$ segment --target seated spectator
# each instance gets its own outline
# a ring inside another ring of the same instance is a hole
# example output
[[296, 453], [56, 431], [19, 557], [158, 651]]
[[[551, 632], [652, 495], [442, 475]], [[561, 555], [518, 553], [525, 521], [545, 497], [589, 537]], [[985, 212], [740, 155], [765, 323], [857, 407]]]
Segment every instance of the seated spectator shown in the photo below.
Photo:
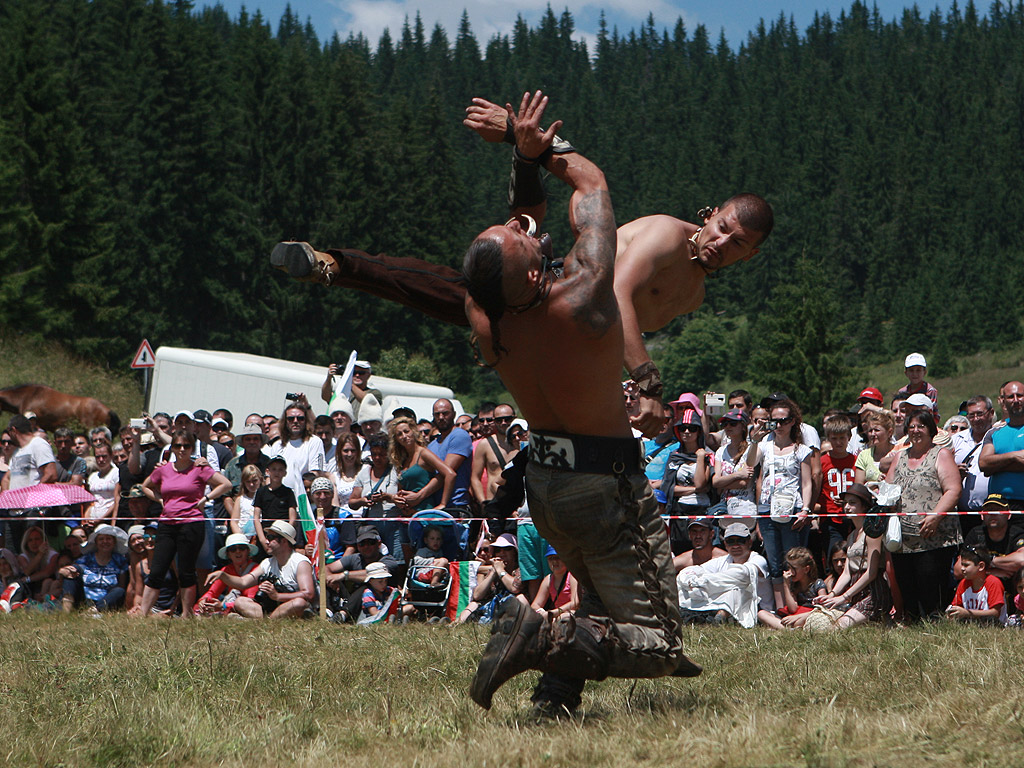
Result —
[[133, 525], [139, 525], [146, 526], [151, 519], [152, 507], [152, 503], [146, 495], [141, 484], [138, 484], [131, 487], [127, 494], [128, 500], [128, 514], [127, 521], [133, 522]]
[[88, 533], [98, 525], [105, 523], [117, 525], [117, 507], [120, 496], [120, 474], [113, 464], [112, 455], [112, 447], [107, 443], [101, 443], [94, 448], [97, 470], [89, 475], [87, 482], [87, 488], [96, 500], [86, 508], [82, 520], [82, 525]]
[[546, 556], [550, 573], [542, 579], [536, 596], [531, 607], [543, 616], [555, 619], [564, 613], [574, 613], [579, 607], [580, 599], [578, 582], [572, 575], [553, 547], [548, 545]]
[[864, 529], [865, 515], [874, 504], [874, 498], [865, 485], [853, 482], [843, 494], [843, 509], [854, 526], [847, 538], [846, 559], [842, 574], [830, 588], [825, 597], [815, 602], [827, 608], [844, 611], [837, 621], [837, 628], [843, 629], [869, 621], [883, 622], [889, 620], [892, 603], [891, 593], [885, 575], [885, 554], [882, 550], [882, 541], [880, 537], [869, 537]]
[[[131, 580], [135, 585], [134, 597], [128, 608], [128, 616], [141, 615], [146, 580], [151, 572], [159, 524], [155, 520], [145, 525], [143, 533], [143, 555], [132, 567]], [[175, 615], [180, 603], [179, 585], [176, 561], [172, 560], [149, 614], [154, 617], [167, 617]]]
[[21, 572], [17, 557], [9, 550], [5, 548], [0, 548], [0, 612], [9, 613], [20, 604], [27, 602], [31, 597], [24, 574]]
[[847, 540], [844, 539], [833, 543], [829, 553], [829, 567], [825, 579], [826, 586], [831, 590], [845, 569], [847, 559], [848, 545]]
[[257, 568], [242, 576], [236, 576], [223, 569], [212, 573], [207, 582], [212, 584], [214, 579], [221, 579], [230, 589], [242, 592], [257, 584], [258, 590], [254, 599], [240, 595], [236, 598], [233, 609], [237, 613], [248, 618], [280, 618], [301, 617], [311, 605], [316, 595], [316, 587], [311, 563], [305, 555], [295, 550], [296, 540], [295, 528], [290, 524], [278, 519], [264, 531], [264, 535], [269, 557], [262, 561]]
[[470, 602], [459, 618], [459, 622], [464, 622], [473, 617], [481, 623], [490, 623], [498, 607], [506, 600], [521, 594], [523, 590], [518, 565], [517, 540], [514, 535], [506, 533], [500, 536], [491, 544], [492, 556], [492, 567], [485, 577], [479, 577]]
[[890, 455], [893, 449], [893, 435], [895, 428], [895, 419], [892, 412], [882, 410], [865, 414], [863, 419], [867, 432], [868, 445], [857, 456], [854, 466], [854, 482], [865, 484], [877, 484], [884, 476], [892, 459]]
[[392, 554], [384, 554], [382, 550], [382, 541], [378, 531], [373, 525], [365, 524], [358, 528], [356, 538], [356, 552], [332, 563], [328, 564], [327, 582], [329, 589], [339, 593], [343, 599], [351, 594], [349, 588], [365, 582], [366, 569], [371, 563], [382, 562], [389, 571], [402, 567], [403, 561], [398, 560]]
[[824, 581], [818, 578], [814, 557], [808, 549], [803, 547], [795, 547], [786, 552], [786, 567], [783, 573], [783, 593], [785, 605], [779, 612], [782, 617], [782, 625], [789, 628], [802, 628], [807, 613], [813, 610], [814, 601], [827, 595], [828, 591]]
[[29, 421], [23, 415], [17, 414], [11, 417], [7, 431], [11, 436], [15, 450], [9, 460], [9, 470], [0, 482], [0, 490], [16, 489], [46, 483], [57, 482], [57, 464], [51, 448], [47, 441], [35, 435]]
[[[333, 505], [335, 494], [335, 486], [331, 479], [324, 477], [316, 477], [311, 481], [309, 493], [315, 516], [323, 515], [325, 532], [327, 539], [327, 548], [325, 552], [325, 562], [330, 563], [356, 551], [356, 521], [352, 519], [349, 512]], [[315, 546], [309, 542], [305, 547], [305, 554], [312, 560], [315, 555]]]
[[[210, 579], [209, 588], [196, 602], [194, 610], [196, 615], [224, 615], [233, 612], [237, 598], [241, 596], [251, 600], [256, 600], [259, 584], [253, 584], [244, 590], [230, 589], [222, 579]], [[225, 546], [219, 550], [218, 555], [222, 561], [229, 561], [223, 571], [235, 577], [245, 577], [260, 566], [252, 559], [260, 551], [244, 534], [232, 533], [227, 538]]]
[[358, 614], [353, 610], [350, 617], [360, 623], [370, 623], [374, 620], [381, 620], [379, 615], [383, 612], [388, 613], [390, 608], [398, 601], [398, 589], [389, 585], [388, 581], [393, 575], [383, 563], [377, 562], [369, 565], [366, 570], [365, 581], [366, 587], [361, 591], [358, 604], [352, 608], [358, 608]]
[[255, 503], [257, 494], [263, 484], [264, 474], [256, 464], [247, 464], [241, 472], [241, 480], [239, 489], [236, 495], [227, 497], [225, 501], [225, 506], [229, 516], [229, 528], [232, 533], [239, 533], [245, 535], [252, 543], [257, 538], [255, 524]]
[[726, 555], [726, 551], [714, 546], [715, 518], [711, 517], [699, 517], [688, 521], [688, 536], [693, 548], [673, 557], [673, 565], [677, 573], [688, 566], [701, 565], [714, 558]]
[[87, 601], [93, 613], [105, 612], [121, 606], [125, 600], [129, 566], [127, 556], [127, 539], [124, 532], [114, 526], [104, 524], [98, 526], [90, 536], [83, 555], [72, 565], [65, 566], [58, 571], [63, 580], [63, 610], [68, 613], [77, 605]]
[[443, 532], [438, 526], [429, 525], [424, 528], [422, 535], [422, 547], [416, 551], [411, 564], [417, 569], [414, 576], [416, 580], [434, 587], [440, 586], [445, 581], [448, 572], [449, 560], [445, 558], [442, 550], [443, 544]]
[[41, 594], [48, 593], [52, 586], [51, 581], [55, 576], [57, 571], [58, 553], [51, 546], [45, 535], [43, 530], [39, 525], [33, 524], [26, 529], [21, 542], [21, 554], [18, 558], [19, 570], [24, 576], [28, 588], [33, 599], [38, 599]]
[[129, 527], [128, 532], [128, 545], [129, 577], [126, 592], [125, 604], [129, 609], [136, 604], [136, 598], [140, 601], [144, 585], [141, 580], [139, 564], [146, 556], [145, 535], [146, 529], [144, 524], [136, 524]]
[[752, 538], [750, 529], [742, 523], [732, 523], [725, 529], [724, 536], [727, 554], [700, 565], [687, 568], [676, 574], [682, 622], [696, 624], [735, 621], [745, 628], [752, 628], [759, 620], [773, 628], [781, 628], [781, 622], [774, 614], [774, 598], [768, 574], [768, 565], [764, 558], [752, 551]]
[[974, 547], [963, 545], [960, 551], [960, 559], [963, 575], [951, 604], [946, 611], [947, 618], [970, 622], [1005, 624], [1007, 619], [1004, 590], [1001, 580], [988, 572], [992, 557], [985, 547]]
[[[1010, 503], [999, 494], [990, 494], [983, 506], [981, 512], [982, 523], [972, 528], [964, 537], [964, 544], [976, 548], [983, 547], [994, 557], [987, 571], [1002, 580], [1006, 594], [1013, 594], [1015, 590], [1012, 580], [1024, 564], [1024, 527], [1010, 524]], [[959, 559], [954, 567], [954, 578], [964, 578]]]

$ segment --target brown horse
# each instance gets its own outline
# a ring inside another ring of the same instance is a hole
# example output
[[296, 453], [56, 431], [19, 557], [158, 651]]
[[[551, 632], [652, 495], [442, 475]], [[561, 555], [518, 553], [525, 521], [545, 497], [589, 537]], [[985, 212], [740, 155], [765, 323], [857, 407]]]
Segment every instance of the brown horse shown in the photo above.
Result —
[[49, 431], [64, 425], [71, 419], [77, 420], [83, 427], [108, 426], [115, 437], [118, 433], [121, 423], [117, 414], [95, 398], [70, 395], [42, 385], [21, 385], [0, 390], [0, 409], [16, 413], [35, 412], [37, 426]]

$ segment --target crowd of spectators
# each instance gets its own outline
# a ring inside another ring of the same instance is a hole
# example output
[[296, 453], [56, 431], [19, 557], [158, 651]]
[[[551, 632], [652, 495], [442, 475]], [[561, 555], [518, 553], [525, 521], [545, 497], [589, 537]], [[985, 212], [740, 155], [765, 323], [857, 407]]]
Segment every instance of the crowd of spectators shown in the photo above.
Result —
[[[0, 520], [0, 609], [122, 611], [139, 616], [299, 617], [316, 613], [322, 598], [335, 622], [445, 618], [409, 597], [413, 588], [447, 592], [462, 562], [473, 564], [469, 598], [453, 619], [487, 622], [504, 599], [520, 599], [541, 613], [574, 612], [583, 588], [532, 525], [517, 463], [529, 447], [529, 426], [508, 403], [481, 403], [476, 413], [459, 415], [449, 399], [435, 401], [429, 421], [399, 405], [384, 414], [368, 361], [358, 361], [351, 396], [337, 386], [333, 365], [320, 393], [330, 413], [317, 418], [304, 395], [289, 400], [281, 415], [250, 413], [238, 427], [226, 409], [157, 413], [112, 435], [104, 426], [78, 433], [63, 427], [49, 434], [36, 427], [33, 413], [12, 416], [0, 443], [0, 486], [5, 492], [58, 483], [86, 489], [92, 502], [8, 510]], [[914, 352], [904, 362], [908, 384], [886, 400], [880, 389], [866, 386], [853, 407], [826, 410], [820, 431], [804, 421], [800, 405], [785, 393], [774, 392], [757, 401], [744, 389], [721, 395], [685, 393], [664, 405], [665, 426], [655, 438], [636, 437], [646, 457], [646, 472], [669, 527], [683, 621], [816, 629], [935, 618], [1021, 625], [1024, 587], [1024, 383], [1009, 381], [998, 392], [998, 409], [984, 393], [971, 398], [939, 428], [936, 388], [927, 382], [925, 358]], [[413, 514], [443, 509], [455, 522], [416, 526]], [[323, 565], [312, 533], [317, 516], [324, 520]], [[635, 384], [623, 384], [626, 413], [637, 411]]]

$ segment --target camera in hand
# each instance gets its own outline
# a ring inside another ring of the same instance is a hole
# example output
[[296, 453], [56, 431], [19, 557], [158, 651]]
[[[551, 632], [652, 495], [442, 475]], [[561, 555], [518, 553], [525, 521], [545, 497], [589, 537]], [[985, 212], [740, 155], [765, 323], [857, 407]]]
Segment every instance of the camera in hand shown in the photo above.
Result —
[[291, 401], [296, 401], [300, 399], [300, 395], [296, 393], [286, 393], [285, 398]]
[[129, 423], [130, 429], [137, 429], [144, 430], [146, 427], [146, 423], [145, 418], [132, 418]]
[[766, 423], [766, 428], [769, 432], [773, 432], [777, 430], [779, 426], [779, 420], [768, 419]]

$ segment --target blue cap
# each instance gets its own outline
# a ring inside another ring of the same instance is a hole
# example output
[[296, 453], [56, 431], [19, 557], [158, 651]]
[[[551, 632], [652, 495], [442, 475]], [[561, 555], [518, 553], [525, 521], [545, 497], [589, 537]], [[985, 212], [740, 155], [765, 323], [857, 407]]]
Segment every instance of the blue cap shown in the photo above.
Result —
[[545, 553], [545, 557], [557, 556], [557, 553], [553, 546], [549, 544]]

